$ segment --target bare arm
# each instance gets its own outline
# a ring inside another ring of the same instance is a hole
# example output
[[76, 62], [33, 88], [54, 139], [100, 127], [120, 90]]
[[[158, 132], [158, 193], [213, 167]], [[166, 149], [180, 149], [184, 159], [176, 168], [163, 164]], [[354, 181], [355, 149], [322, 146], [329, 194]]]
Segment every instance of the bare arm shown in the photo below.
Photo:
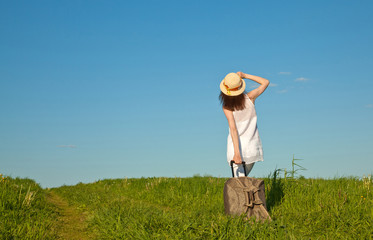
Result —
[[261, 77], [248, 74], [241, 72], [237, 72], [238, 75], [242, 78], [249, 79], [254, 81], [260, 84], [260, 85], [258, 88], [254, 89], [247, 94], [248, 96], [252, 101], [254, 103], [256, 98], [262, 94], [266, 89], [268, 86], [270, 82], [266, 79]]
[[223, 108], [224, 113], [228, 121], [230, 131], [234, 148], [234, 156], [232, 160], [234, 160], [235, 163], [238, 164], [242, 163], [241, 154], [240, 156], [239, 141], [238, 134], [236, 126], [233, 115], [233, 112], [227, 109]]

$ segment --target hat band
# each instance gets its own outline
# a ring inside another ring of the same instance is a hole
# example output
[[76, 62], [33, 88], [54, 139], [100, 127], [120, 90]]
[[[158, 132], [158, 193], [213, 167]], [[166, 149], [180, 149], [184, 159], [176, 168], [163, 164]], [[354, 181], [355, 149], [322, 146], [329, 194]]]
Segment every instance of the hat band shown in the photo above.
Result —
[[235, 91], [239, 90], [242, 86], [243, 82], [242, 84], [242, 79], [241, 82], [240, 86], [233, 88], [229, 88], [229, 86], [227, 86], [223, 81], [223, 84], [225, 87], [227, 91], [227, 94], [230, 95], [231, 91]]

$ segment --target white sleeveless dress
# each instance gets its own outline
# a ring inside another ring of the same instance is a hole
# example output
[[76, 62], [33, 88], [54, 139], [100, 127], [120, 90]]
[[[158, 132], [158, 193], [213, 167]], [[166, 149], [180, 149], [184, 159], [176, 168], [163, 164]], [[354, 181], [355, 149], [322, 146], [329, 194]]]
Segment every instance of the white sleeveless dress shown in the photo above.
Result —
[[[254, 105], [247, 95], [245, 97], [245, 109], [237, 111], [233, 111], [233, 115], [235, 120], [236, 126], [238, 132], [240, 147], [240, 151], [242, 160], [248, 164], [260, 161], [263, 161], [263, 154], [262, 145], [257, 127], [257, 117]], [[227, 160], [229, 164], [232, 159], [233, 161], [234, 151], [234, 147], [230, 131], [227, 140]]]

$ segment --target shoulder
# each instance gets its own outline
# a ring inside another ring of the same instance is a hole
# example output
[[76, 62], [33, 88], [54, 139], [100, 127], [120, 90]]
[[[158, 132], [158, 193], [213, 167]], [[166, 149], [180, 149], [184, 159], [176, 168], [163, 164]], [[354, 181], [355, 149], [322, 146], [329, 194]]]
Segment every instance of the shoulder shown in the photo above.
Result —
[[235, 127], [235, 122], [234, 118], [233, 111], [230, 110], [223, 107], [223, 110], [228, 122], [229, 127], [232, 129], [236, 128]]
[[229, 109], [222, 107], [224, 108], [222, 108], [225, 115], [228, 119], [232, 117], [233, 117], [233, 111]]
[[222, 107], [223, 112], [226, 113], [233, 113], [233, 111], [224, 107]]
[[249, 91], [246, 95], [247, 100], [251, 102], [251, 103], [255, 105], [255, 96], [250, 92]]

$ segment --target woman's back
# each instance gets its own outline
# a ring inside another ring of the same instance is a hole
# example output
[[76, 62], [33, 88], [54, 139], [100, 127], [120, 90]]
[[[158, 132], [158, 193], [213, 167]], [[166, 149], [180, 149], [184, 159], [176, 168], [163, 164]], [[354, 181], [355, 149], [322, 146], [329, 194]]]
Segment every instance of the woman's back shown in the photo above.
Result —
[[245, 97], [245, 108], [242, 110], [233, 111], [234, 119], [235, 117], [235, 122], [237, 123], [241, 122], [246, 121], [255, 117], [256, 117], [256, 113], [254, 104], [251, 101], [247, 95]]
[[[233, 115], [235, 120], [237, 131], [239, 138], [239, 142], [241, 155], [244, 161], [248, 163], [259, 161], [263, 161], [263, 155], [262, 146], [257, 127], [257, 117], [254, 105], [247, 95], [245, 97], [245, 107], [243, 110], [233, 111]], [[234, 154], [234, 148], [230, 131], [229, 132], [227, 143], [227, 160], [229, 163], [232, 159]]]

